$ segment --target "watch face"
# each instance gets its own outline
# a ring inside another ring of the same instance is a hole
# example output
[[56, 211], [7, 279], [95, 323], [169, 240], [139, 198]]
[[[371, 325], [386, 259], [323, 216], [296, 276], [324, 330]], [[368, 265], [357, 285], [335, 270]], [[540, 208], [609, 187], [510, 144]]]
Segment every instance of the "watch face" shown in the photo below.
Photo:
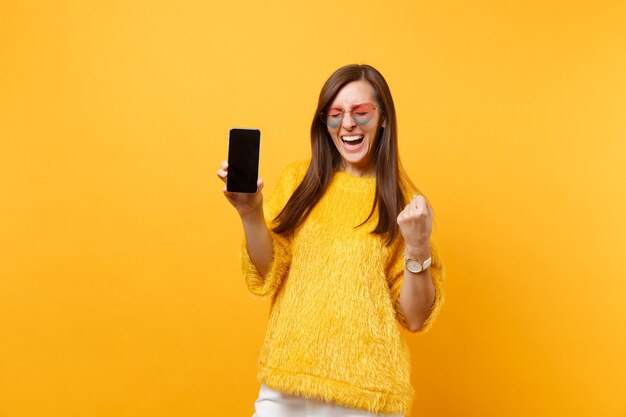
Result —
[[409, 259], [406, 263], [406, 266], [409, 271], [415, 273], [421, 272], [422, 268], [420, 264], [417, 261]]

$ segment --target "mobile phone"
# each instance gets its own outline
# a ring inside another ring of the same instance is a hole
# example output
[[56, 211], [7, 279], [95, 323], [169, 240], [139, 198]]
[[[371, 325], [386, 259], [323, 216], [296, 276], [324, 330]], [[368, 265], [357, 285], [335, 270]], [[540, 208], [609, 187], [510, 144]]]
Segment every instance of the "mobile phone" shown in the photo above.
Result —
[[229, 135], [228, 160], [227, 191], [231, 192], [248, 193], [257, 193], [257, 187], [260, 147], [260, 129], [232, 128]]

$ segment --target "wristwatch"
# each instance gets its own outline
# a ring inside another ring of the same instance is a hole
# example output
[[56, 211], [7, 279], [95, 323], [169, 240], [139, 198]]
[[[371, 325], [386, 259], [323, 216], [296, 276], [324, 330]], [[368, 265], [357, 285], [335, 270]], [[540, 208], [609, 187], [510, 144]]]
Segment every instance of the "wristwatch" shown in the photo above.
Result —
[[423, 262], [422, 263], [417, 260], [407, 257], [405, 252], [403, 255], [406, 269], [413, 273], [418, 273], [423, 271], [430, 267], [431, 262], [433, 257], [430, 257]]

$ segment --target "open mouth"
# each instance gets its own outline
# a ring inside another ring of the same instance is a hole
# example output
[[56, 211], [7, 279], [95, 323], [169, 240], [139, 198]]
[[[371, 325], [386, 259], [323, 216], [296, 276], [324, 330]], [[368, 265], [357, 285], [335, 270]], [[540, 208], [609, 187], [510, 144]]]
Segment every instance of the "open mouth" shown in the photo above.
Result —
[[364, 136], [362, 135], [353, 135], [349, 136], [342, 136], [341, 139], [343, 142], [345, 144], [354, 146], [358, 145], [363, 142]]

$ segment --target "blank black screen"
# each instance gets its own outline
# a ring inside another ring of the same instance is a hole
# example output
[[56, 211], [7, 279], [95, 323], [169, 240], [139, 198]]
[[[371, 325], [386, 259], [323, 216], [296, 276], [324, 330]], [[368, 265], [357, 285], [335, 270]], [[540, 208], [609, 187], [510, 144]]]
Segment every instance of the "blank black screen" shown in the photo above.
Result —
[[228, 157], [228, 163], [227, 190], [232, 192], [253, 193], [257, 192], [257, 186], [259, 159], [260, 141], [260, 131], [257, 129], [241, 129], [235, 128], [230, 130]]

